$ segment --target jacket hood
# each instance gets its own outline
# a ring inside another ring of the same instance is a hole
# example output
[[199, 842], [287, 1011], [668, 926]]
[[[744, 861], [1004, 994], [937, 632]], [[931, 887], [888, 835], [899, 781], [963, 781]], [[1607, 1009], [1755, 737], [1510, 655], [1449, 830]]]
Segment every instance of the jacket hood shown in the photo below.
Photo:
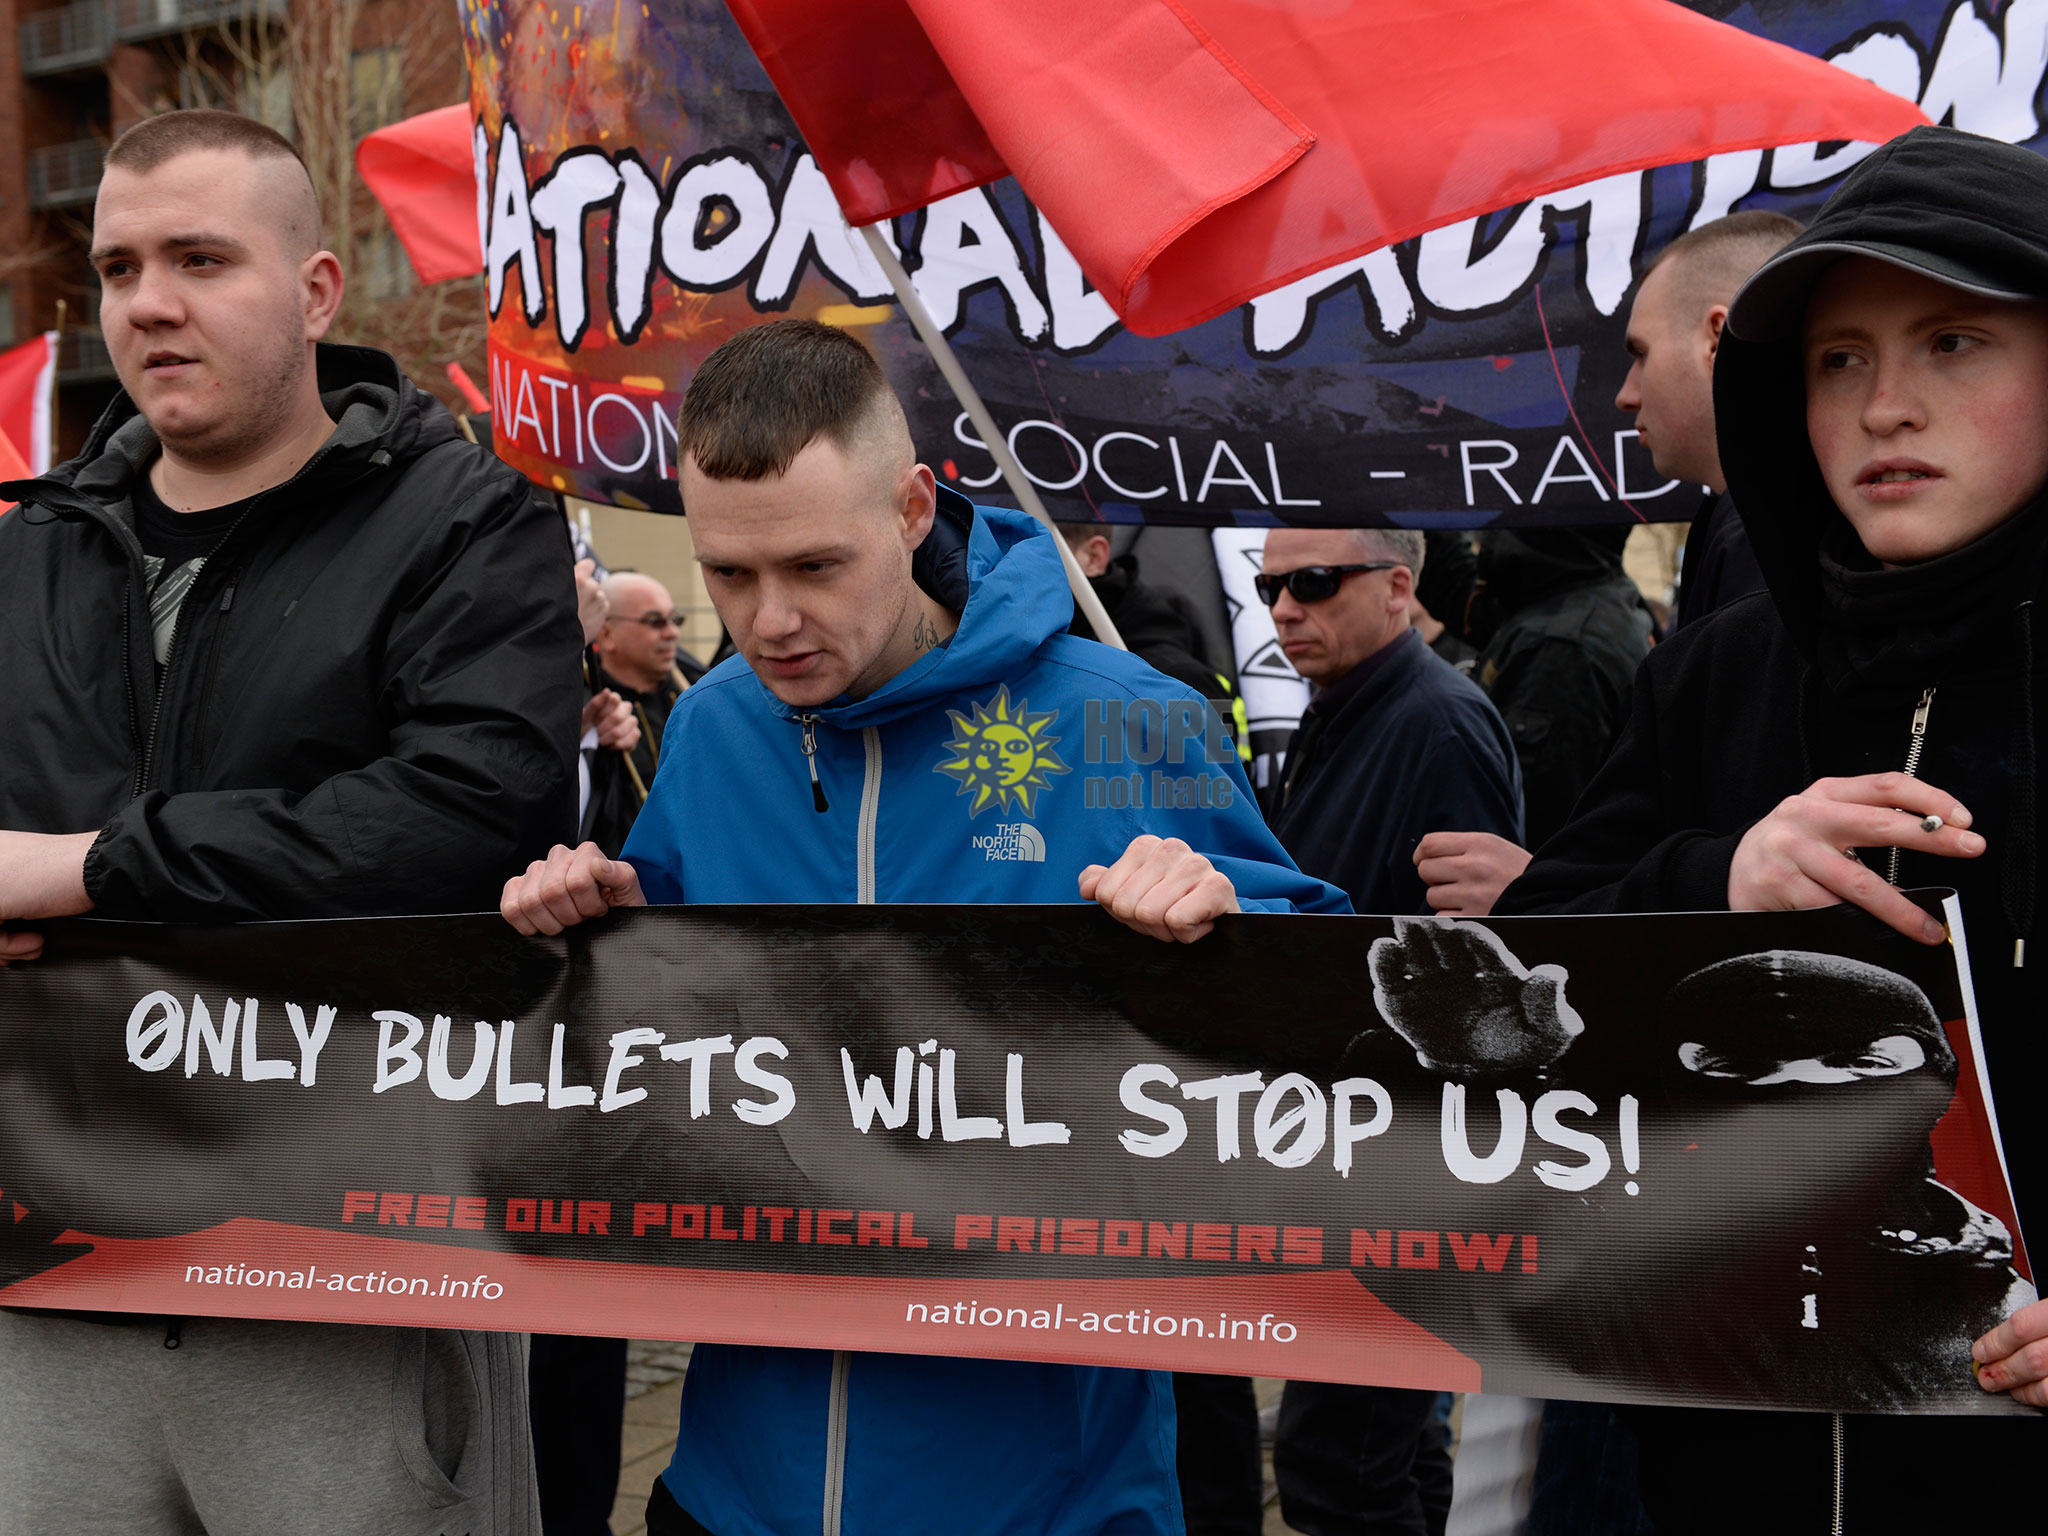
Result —
[[1854, 169], [1811, 227], [1785, 247], [1737, 296], [1717, 355], [1714, 375], [1717, 439], [1726, 482], [1772, 597], [1796, 643], [1838, 692], [1902, 693], [1929, 682], [1943, 659], [1982, 640], [2031, 594], [2048, 534], [2048, 509], [2042, 498], [1963, 550], [1909, 567], [1885, 570], [1870, 558], [1829, 495], [1808, 439], [1799, 325], [1785, 314], [1801, 314], [1813, 286], [1833, 262], [1858, 253], [1904, 265], [1975, 290], [2048, 295], [2048, 163], [2035, 153], [1953, 130], [1922, 127], [1890, 142]]
[[1488, 529], [1481, 534], [1477, 568], [1489, 595], [1497, 600], [1505, 612], [1556, 592], [1622, 575], [1622, 551], [1630, 528], [1625, 524], [1582, 529]]
[[[375, 349], [321, 343], [315, 351], [319, 386], [324, 406], [337, 425], [323, 450], [319, 472], [352, 478], [368, 469], [409, 462], [434, 447], [461, 436], [454, 419], [434, 397], [416, 387], [389, 354]], [[35, 481], [15, 481], [0, 489], [6, 500], [35, 499], [36, 486], [67, 486], [100, 501], [123, 501], [131, 479], [157, 455], [160, 440], [124, 390], [117, 393], [92, 430], [80, 454]], [[50, 507], [63, 516], [62, 504]]]
[[961, 613], [958, 628], [948, 644], [928, 652], [872, 694], [855, 702], [845, 696], [815, 711], [801, 711], [783, 702], [755, 678], [771, 710], [786, 717], [813, 712], [833, 727], [855, 730], [900, 718], [965, 691], [984, 689], [1013, 675], [1048, 638], [1066, 631], [1073, 615], [1073, 603], [1052, 534], [1027, 513], [978, 504], [941, 485], [933, 529], [913, 558], [913, 578], [932, 596]]

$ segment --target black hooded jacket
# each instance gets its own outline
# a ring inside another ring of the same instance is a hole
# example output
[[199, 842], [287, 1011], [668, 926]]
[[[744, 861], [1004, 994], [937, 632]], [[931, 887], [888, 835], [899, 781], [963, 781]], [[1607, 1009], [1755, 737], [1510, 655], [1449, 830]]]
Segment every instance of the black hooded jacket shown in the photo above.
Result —
[[[1494, 908], [1507, 912], [1725, 910], [1732, 855], [1749, 827], [1819, 778], [1897, 771], [1906, 765], [1917, 703], [1932, 688], [1918, 773], [1968, 806], [1989, 847], [1975, 861], [1902, 853], [1898, 883], [1958, 890], [1999, 1117], [2023, 1225], [2048, 1231], [2048, 1121], [2031, 1104], [2035, 1085], [2048, 1080], [2048, 952], [2035, 929], [2042, 873], [2034, 839], [2044, 811], [2034, 738], [2041, 711], [2047, 624], [2036, 617], [2048, 571], [2048, 492], [1973, 544], [1944, 557], [1888, 571], [1869, 558], [1828, 494], [1806, 435], [1804, 382], [1796, 346], [1752, 342], [1730, 332], [1716, 360], [1715, 395], [1722, 466], [1769, 588], [1678, 632], [1651, 654], [1638, 673], [1629, 724], [1571, 820]], [[2048, 237], [2035, 249], [2037, 289], [2048, 293]], [[2014, 966], [2016, 941], [2032, 939], [2024, 966]], [[1863, 856], [1882, 872], [1891, 854], [1883, 849]]]
[[[1193, 688], [1204, 698], [1218, 697], [1223, 685], [1216, 668], [1210, 664], [1196, 622], [1176, 606], [1176, 597], [1139, 581], [1136, 556], [1124, 555], [1113, 559], [1103, 574], [1090, 579], [1092, 587], [1127, 648], [1157, 670]], [[1087, 620], [1078, 610], [1069, 631], [1089, 640], [1096, 638]]]
[[1601, 764], [1626, 717], [1634, 673], [1651, 646], [1652, 616], [1621, 564], [1627, 527], [1589, 529], [1490, 530], [1483, 535], [1477, 568], [1489, 606], [1506, 614], [1478, 657], [1473, 676], [1489, 694], [1513, 738], [1523, 780], [1527, 845], [1538, 849], [1567, 819], [1582, 790]]
[[0, 827], [60, 835], [103, 828], [86, 861], [86, 885], [99, 916], [188, 923], [494, 909], [503, 880], [573, 831], [580, 637], [565, 531], [516, 472], [462, 439], [451, 417], [379, 351], [322, 345], [318, 378], [335, 433], [294, 478], [257, 498], [207, 561], [183, 605], [165, 666], [157, 667], [129, 488], [156, 455], [157, 440], [125, 395], [117, 397], [77, 458], [41, 478], [0, 487], [22, 506], [0, 519]]
[[[1958, 892], [1992, 1089], [2022, 1229], [2039, 1246], [2048, 1227], [2048, 1122], [2035, 1103], [2048, 1071], [2048, 963], [2036, 924], [2042, 875], [2035, 842], [2044, 807], [2034, 739], [2047, 669], [2038, 610], [2048, 572], [2048, 491], [1970, 546], [1943, 557], [1886, 571], [1868, 556], [1828, 494], [1809, 442], [1798, 346], [1744, 339], [1741, 296], [1716, 358], [1715, 393], [1720, 459], [1768, 588], [1686, 627], [1652, 653], [1638, 672], [1629, 724], [1571, 821], [1495, 905], [1498, 913], [1725, 910], [1732, 855], [1748, 828], [1817, 779], [1906, 769], [1917, 708], [1927, 704], [1917, 774], [1967, 805], [1988, 849], [1974, 861], [1903, 852], [1896, 876], [1903, 887], [1951, 886]], [[1662, 1529], [1822, 1529], [1830, 1516], [1831, 1466], [1840, 1466], [1847, 1529], [1930, 1529], [1966, 1508], [1983, 1529], [2021, 1529], [2039, 1514], [2035, 1477], [2048, 1419], [1856, 1419], [1830, 1451], [1828, 1420], [1803, 1415], [1672, 1413], [1642, 1422], [1645, 1494]], [[2048, 295], [2048, 172], [2029, 153], [1946, 130], [1921, 128], [1864, 161], [1793, 250], [1824, 241], [1878, 241], [1949, 253], [1998, 274], [2014, 290]], [[1891, 850], [1861, 850], [1864, 862], [1887, 873]]]

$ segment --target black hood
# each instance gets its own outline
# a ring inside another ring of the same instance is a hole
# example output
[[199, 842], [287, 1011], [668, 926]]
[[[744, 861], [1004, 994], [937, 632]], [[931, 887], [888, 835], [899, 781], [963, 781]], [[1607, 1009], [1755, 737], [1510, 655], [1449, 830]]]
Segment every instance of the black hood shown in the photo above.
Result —
[[1478, 573], [1489, 594], [1508, 612], [1556, 592], [1618, 577], [1623, 571], [1622, 553], [1629, 529], [1625, 524], [1579, 529], [1537, 528], [1484, 530], [1479, 536]]
[[1839, 695], [1887, 699], [1912, 695], [1939, 676], [1945, 663], [1983, 643], [2011, 643], [2018, 611], [2037, 586], [2048, 534], [2048, 498], [2043, 497], [1965, 549], [1912, 566], [1886, 571], [1868, 555], [1829, 495], [1808, 439], [1798, 328], [1783, 325], [1787, 304], [1799, 305], [1830, 262], [1860, 252], [1933, 274], [1971, 274], [1982, 288], [2048, 296], [2048, 162], [2032, 152], [1953, 130], [1922, 127], [1888, 143], [1855, 168], [1809, 229], [1785, 247], [1738, 295], [1717, 355], [1714, 382], [1718, 444], [1724, 475], [1774, 602], [1798, 646]]

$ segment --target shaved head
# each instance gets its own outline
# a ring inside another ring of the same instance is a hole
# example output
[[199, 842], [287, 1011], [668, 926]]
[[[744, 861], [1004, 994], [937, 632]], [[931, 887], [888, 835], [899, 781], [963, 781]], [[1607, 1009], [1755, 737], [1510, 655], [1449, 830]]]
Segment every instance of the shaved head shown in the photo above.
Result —
[[208, 109], [167, 112], [142, 121], [122, 134], [106, 152], [104, 167], [144, 176], [183, 154], [206, 150], [239, 152], [260, 164], [258, 211], [277, 229], [283, 250], [298, 259], [324, 248], [324, 221], [308, 170], [292, 143], [269, 126], [240, 114]]
[[1738, 290], [1757, 269], [1801, 232], [1802, 225], [1787, 216], [1757, 209], [1734, 214], [1710, 222], [1672, 241], [1651, 264], [1644, 276], [1664, 270], [1668, 281], [1661, 284], [1663, 301], [1680, 324], [1690, 325], [1714, 306], [1730, 304]]
[[325, 248], [323, 213], [306, 167], [296, 159], [269, 157], [258, 162], [266, 211], [271, 215], [285, 252], [304, 259]]
[[639, 617], [644, 611], [658, 609], [665, 610], [673, 605], [666, 588], [653, 577], [638, 572], [614, 572], [599, 585], [608, 599], [610, 613], [626, 617]]

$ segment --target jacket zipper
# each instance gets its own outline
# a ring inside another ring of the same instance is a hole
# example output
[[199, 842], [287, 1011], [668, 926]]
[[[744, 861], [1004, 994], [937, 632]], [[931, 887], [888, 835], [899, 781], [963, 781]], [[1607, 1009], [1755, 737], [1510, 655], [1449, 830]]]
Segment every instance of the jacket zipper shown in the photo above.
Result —
[[[149, 788], [158, 733], [173, 666], [181, 653], [180, 643], [191, 627], [182, 604], [157, 682], [148, 732], [142, 745], [133, 798], [138, 798]], [[224, 547], [250, 514], [246, 511], [227, 531], [215, 547], [215, 554]]]
[[875, 847], [882, 773], [882, 757], [879, 728], [871, 726], [863, 729], [865, 768], [860, 817], [857, 838], [857, 904], [873, 904], [876, 900], [876, 872]]
[[1838, 1412], [1832, 1416], [1833, 1492], [1831, 1536], [1845, 1536], [1844, 1502], [1845, 1480], [1845, 1425], [1843, 1415]]
[[202, 751], [212, 692], [217, 671], [218, 657], [225, 626], [225, 616], [231, 609], [239, 579], [239, 567], [230, 572], [218, 611], [222, 618], [216, 625], [209, 647], [203, 678], [194, 741]]
[[[139, 740], [142, 734], [130, 651], [132, 640], [133, 577], [128, 588], [124, 593], [122, 633], [122, 654], [124, 689], [131, 735]], [[141, 794], [141, 763], [138, 755], [136, 776], [131, 788], [131, 801]]]
[[[179, 642], [188, 625], [181, 623], [174, 629], [157, 687], [148, 734], [141, 744], [140, 760], [132, 798], [139, 798], [149, 786], [164, 697], [168, 690], [173, 665], [180, 652]], [[215, 561], [263, 501], [305, 480], [334, 449], [330, 442], [320, 449], [286, 482], [259, 493], [236, 521], [222, 536], [207, 559]], [[392, 463], [389, 451], [379, 447], [371, 453], [367, 467], [346, 484], [352, 485]], [[233, 586], [240, 576], [237, 568], [230, 575], [228, 593], [220, 610], [225, 613], [231, 605]]]
[[[1842, 1414], [1836, 1412], [1832, 1417], [1832, 1536], [1845, 1536], [1845, 1453], [1846, 1425]], [[1927, 727], [1935, 688], [1930, 686], [1924, 690], [1913, 711], [1909, 744], [1901, 772], [1908, 777], [1917, 778], [1924, 753]], [[1887, 882], [1895, 887], [1900, 883], [1901, 848], [1894, 846], [1890, 851], [1886, 875]]]
[[822, 1518], [822, 1536], [841, 1536], [848, 1384], [851, 1361], [851, 1352], [839, 1351], [833, 1354], [828, 1413], [824, 1496]]
[[[828, 1410], [825, 1479], [822, 1522], [823, 1536], [840, 1536], [844, 1493], [845, 1455], [851, 1352], [839, 1351], [834, 1354]], [[869, 726], [862, 730], [865, 764], [857, 837], [857, 904], [876, 903], [876, 843], [883, 764], [879, 727]], [[806, 724], [807, 741], [812, 726]], [[816, 717], [799, 717], [811, 722]]]
[[816, 728], [819, 718], [816, 714], [802, 714], [797, 716], [801, 731], [801, 749], [807, 764], [815, 812], [824, 813], [829, 810], [829, 805], [823, 790], [816, 759]]
[[[1914, 710], [1911, 727], [1911, 737], [1902, 771], [1905, 776], [1917, 778], [1924, 749], [1928, 719], [1935, 690], [1932, 685], [1925, 689]], [[1890, 850], [1886, 878], [1889, 884], [1896, 886], [1900, 883], [1900, 866], [1902, 850], [1895, 846]]]

